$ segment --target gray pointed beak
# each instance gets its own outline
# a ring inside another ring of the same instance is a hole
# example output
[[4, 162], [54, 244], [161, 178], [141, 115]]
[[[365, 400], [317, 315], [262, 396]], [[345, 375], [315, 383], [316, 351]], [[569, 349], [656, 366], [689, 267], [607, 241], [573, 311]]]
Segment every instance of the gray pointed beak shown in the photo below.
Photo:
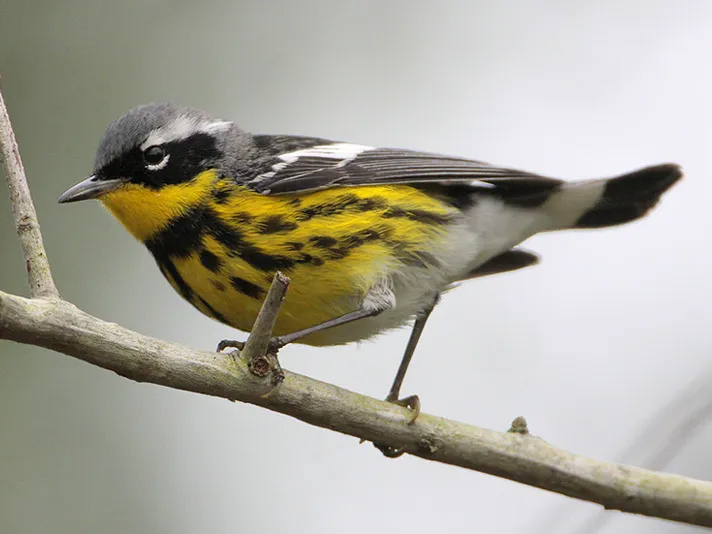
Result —
[[58, 203], [66, 203], [97, 198], [104, 194], [114, 190], [124, 183], [123, 180], [118, 179], [106, 180], [99, 180], [96, 176], [92, 176], [77, 184], [66, 191], [58, 198]]

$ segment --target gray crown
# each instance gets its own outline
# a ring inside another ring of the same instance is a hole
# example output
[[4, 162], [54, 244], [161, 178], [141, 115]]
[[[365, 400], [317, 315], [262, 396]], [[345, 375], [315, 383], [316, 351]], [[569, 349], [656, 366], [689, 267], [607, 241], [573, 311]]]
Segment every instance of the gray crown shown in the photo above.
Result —
[[[152, 132], [171, 123], [181, 117], [193, 120], [197, 123], [204, 122], [206, 123], [217, 120], [201, 110], [193, 109], [167, 102], [142, 105], [132, 109], [110, 124], [100, 142], [97, 151], [94, 166], [95, 173], [114, 160], [135, 147], [140, 146]], [[226, 137], [221, 144], [225, 144], [229, 136], [226, 131]]]

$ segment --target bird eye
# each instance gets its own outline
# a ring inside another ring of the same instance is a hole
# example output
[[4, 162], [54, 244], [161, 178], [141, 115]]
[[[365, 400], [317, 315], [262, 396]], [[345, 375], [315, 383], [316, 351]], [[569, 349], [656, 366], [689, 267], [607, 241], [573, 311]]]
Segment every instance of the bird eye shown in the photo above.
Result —
[[166, 156], [166, 152], [164, 148], [160, 146], [151, 146], [146, 149], [143, 154], [144, 161], [151, 166], [159, 165], [163, 161]]

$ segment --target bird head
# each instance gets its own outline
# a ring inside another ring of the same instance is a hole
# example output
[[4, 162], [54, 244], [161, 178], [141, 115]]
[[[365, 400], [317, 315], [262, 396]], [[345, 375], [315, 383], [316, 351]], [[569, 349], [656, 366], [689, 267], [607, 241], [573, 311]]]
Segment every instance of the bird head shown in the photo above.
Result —
[[239, 145], [239, 137], [244, 134], [231, 122], [214, 118], [199, 110], [182, 107], [171, 103], [146, 104], [135, 108], [110, 124], [99, 144], [92, 176], [71, 188], [60, 196], [59, 202], [64, 203], [101, 197], [130, 184], [154, 190], [158, 190], [166, 186], [188, 182], [204, 171], [228, 164], [227, 159], [235, 157], [234, 147]]
[[248, 135], [231, 122], [215, 118], [202, 111], [183, 107], [170, 103], [158, 103], [138, 106], [110, 124], [99, 144], [92, 175], [63, 193], [57, 201], [64, 203], [97, 198], [139, 239], [143, 241], [165, 223], [167, 219], [180, 214], [196, 203], [200, 196], [206, 194], [211, 182], [229, 168], [234, 180], [238, 162], [248, 160], [247, 155], [241, 152], [249, 150]]

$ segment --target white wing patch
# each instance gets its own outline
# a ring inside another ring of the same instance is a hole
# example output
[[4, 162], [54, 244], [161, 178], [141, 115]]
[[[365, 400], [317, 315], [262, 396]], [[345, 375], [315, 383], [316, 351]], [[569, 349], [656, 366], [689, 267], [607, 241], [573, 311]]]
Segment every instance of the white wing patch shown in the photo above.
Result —
[[333, 143], [326, 145], [321, 145], [295, 151], [277, 156], [286, 164], [294, 163], [300, 158], [305, 157], [326, 158], [330, 159], [341, 160], [337, 166], [341, 167], [354, 160], [362, 152], [375, 149], [374, 147], [356, 144], [346, 143]]
[[152, 146], [160, 145], [171, 142], [185, 139], [197, 133], [204, 133], [213, 134], [228, 129], [232, 123], [228, 121], [210, 121], [203, 118], [190, 117], [182, 115], [167, 124], [152, 131], [140, 147], [142, 151]]
[[[272, 178], [280, 171], [286, 168], [287, 166], [296, 162], [301, 158], [313, 157], [337, 160], [333, 166], [339, 168], [344, 166], [351, 162], [363, 152], [376, 149], [374, 147], [349, 143], [334, 143], [326, 145], [320, 145], [287, 153], [282, 154], [276, 157], [281, 161], [271, 166], [271, 171], [263, 173], [255, 178], [254, 183], [258, 183], [263, 180]], [[268, 194], [270, 190], [266, 190], [263, 194]]]
[[492, 189], [496, 188], [496, 185], [488, 182], [486, 182], [479, 180], [474, 180], [470, 182], [469, 181], [469, 185], [473, 187], [478, 187], [486, 189]]

